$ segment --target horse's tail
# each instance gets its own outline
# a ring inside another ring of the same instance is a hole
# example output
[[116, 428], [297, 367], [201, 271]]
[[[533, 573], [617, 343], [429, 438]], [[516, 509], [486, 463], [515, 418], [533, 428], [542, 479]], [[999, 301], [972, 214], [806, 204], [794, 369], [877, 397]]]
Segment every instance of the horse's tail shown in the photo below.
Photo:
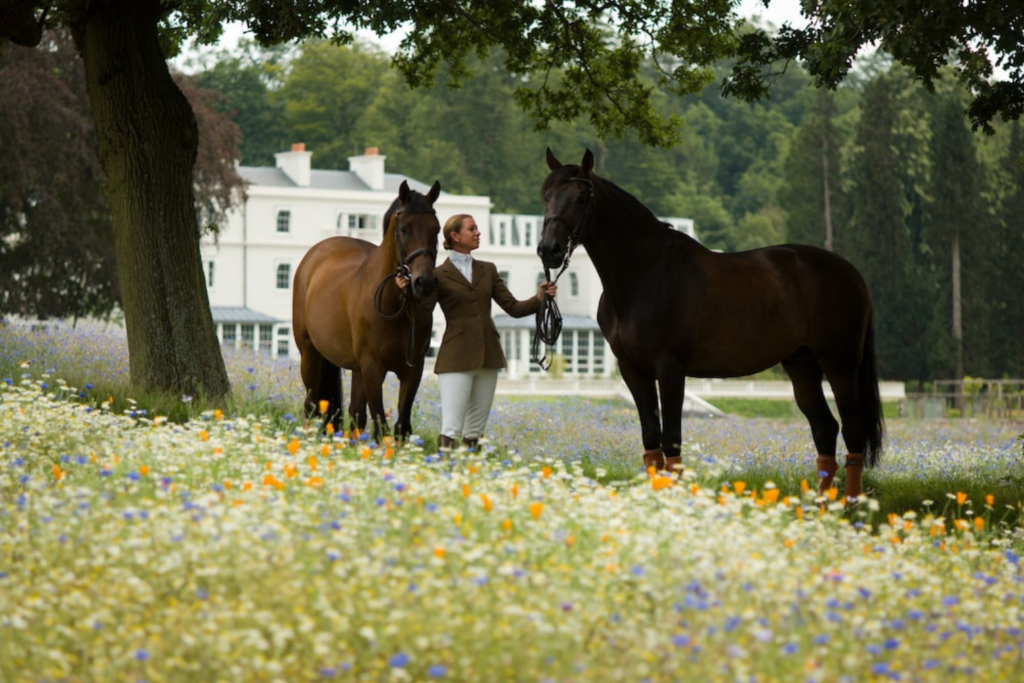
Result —
[[874, 467], [880, 462], [883, 448], [884, 421], [877, 377], [875, 347], [872, 318], [869, 317], [865, 338], [861, 363], [857, 375], [857, 386], [865, 440], [865, 455], [868, 467]]

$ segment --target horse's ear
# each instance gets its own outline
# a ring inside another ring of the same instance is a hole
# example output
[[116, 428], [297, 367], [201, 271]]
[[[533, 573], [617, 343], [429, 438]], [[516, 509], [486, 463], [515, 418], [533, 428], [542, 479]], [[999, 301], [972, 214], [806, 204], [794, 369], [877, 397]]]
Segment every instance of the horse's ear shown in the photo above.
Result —
[[562, 165], [553, 154], [549, 147], [548, 147], [546, 151], [546, 159], [550, 170], [554, 171]]
[[587, 149], [581, 163], [581, 169], [584, 176], [589, 176], [593, 168], [594, 162], [594, 156], [591, 150]]
[[441, 188], [439, 181], [435, 179], [435, 182], [427, 195], [432, 205], [436, 201], [439, 196]]
[[409, 185], [406, 180], [403, 180], [400, 186], [399, 191], [399, 198], [402, 204], [406, 204], [409, 197], [410, 191]]

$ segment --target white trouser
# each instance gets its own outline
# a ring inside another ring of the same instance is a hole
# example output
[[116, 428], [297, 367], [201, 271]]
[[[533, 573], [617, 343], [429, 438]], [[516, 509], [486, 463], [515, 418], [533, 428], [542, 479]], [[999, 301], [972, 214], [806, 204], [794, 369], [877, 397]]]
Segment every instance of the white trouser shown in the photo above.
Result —
[[439, 373], [438, 377], [441, 400], [442, 426], [441, 434], [455, 439], [460, 435], [466, 439], [478, 439], [484, 434], [495, 392], [499, 370], [482, 368], [472, 371]]

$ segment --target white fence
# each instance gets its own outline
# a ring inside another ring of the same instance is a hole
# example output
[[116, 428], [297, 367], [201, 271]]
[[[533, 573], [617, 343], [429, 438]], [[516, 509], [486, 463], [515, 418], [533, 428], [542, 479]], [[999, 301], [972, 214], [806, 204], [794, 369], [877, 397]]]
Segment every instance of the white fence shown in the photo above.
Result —
[[[631, 401], [631, 395], [622, 379], [597, 379], [532, 377], [521, 379], [499, 379], [497, 390], [498, 395], [541, 395], [584, 396], [598, 398], [624, 398]], [[767, 398], [792, 400], [794, 396], [790, 381], [750, 380], [725, 380], [688, 378], [686, 384], [686, 396], [702, 403], [713, 402], [715, 398]], [[879, 389], [882, 400], [903, 400], [907, 397], [904, 382], [879, 382]], [[834, 399], [831, 387], [825, 382], [823, 388], [826, 398]]]

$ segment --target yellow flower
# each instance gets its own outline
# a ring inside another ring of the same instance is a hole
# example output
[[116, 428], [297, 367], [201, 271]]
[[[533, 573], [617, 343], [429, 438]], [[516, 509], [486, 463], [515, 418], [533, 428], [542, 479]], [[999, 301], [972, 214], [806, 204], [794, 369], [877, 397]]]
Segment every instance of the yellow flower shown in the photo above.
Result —
[[204, 429], [199, 432], [199, 437], [201, 441], [205, 442], [209, 440], [209, 433], [208, 431]]
[[956, 500], [958, 505], [963, 505], [967, 498], [967, 494], [959, 491], [956, 495]]
[[530, 513], [534, 519], [539, 519], [542, 513], [544, 506], [542, 502], [537, 501], [530, 503], [529, 508]]
[[326, 399], [321, 399], [319, 402], [319, 410], [321, 414], [327, 414], [330, 404], [330, 402]]
[[493, 507], [491, 499], [487, 495], [481, 494], [480, 497], [483, 507], [485, 511], [490, 512]]
[[746, 486], [745, 482], [741, 481], [735, 481], [733, 485], [734, 490], [737, 495], [741, 495], [744, 491]]
[[542, 468], [542, 478], [547, 478], [551, 476], [552, 470], [549, 466], [545, 466], [543, 467]]
[[439, 545], [438, 545], [433, 548], [433, 555], [439, 559], [443, 559], [446, 553], [445, 548]]
[[991, 507], [994, 503], [994, 497], [991, 493], [986, 496], [986, 504]]
[[215, 409], [214, 412], [214, 418], [217, 420], [222, 420], [223, 418], [223, 413], [221, 409]]
[[291, 455], [295, 455], [299, 451], [300, 447], [300, 443], [297, 438], [293, 438], [287, 445], [287, 449]]

